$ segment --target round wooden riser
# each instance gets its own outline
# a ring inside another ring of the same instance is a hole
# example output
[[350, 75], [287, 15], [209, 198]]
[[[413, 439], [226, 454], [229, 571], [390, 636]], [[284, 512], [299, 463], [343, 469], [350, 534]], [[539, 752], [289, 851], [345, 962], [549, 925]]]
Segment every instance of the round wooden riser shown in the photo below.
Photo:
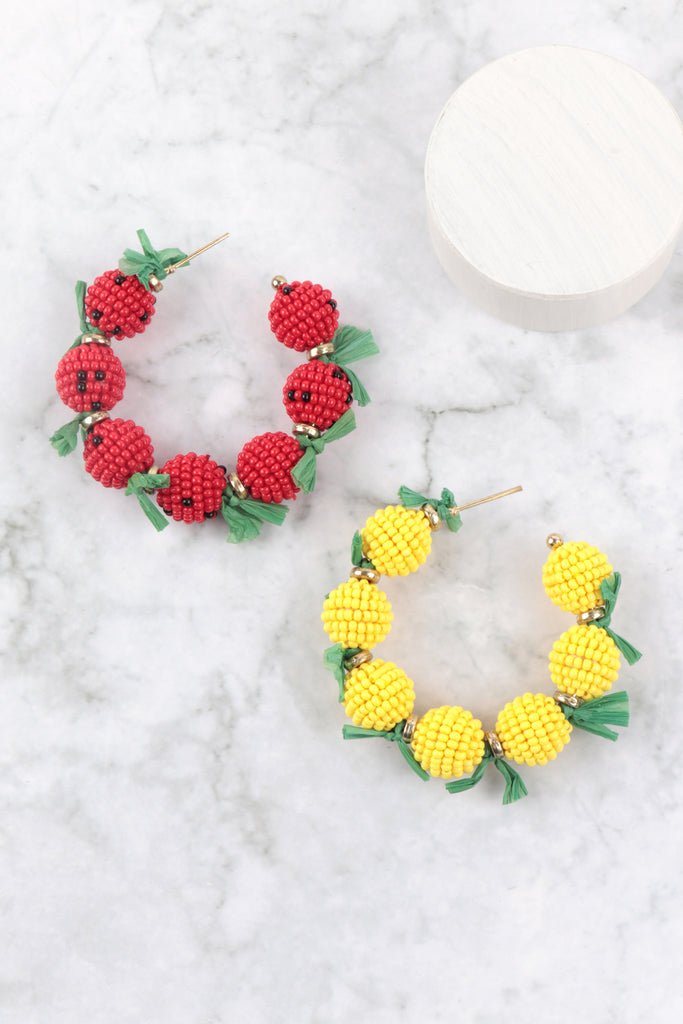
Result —
[[443, 109], [429, 142], [425, 169], [429, 228], [439, 260], [465, 296], [498, 318], [533, 330], [554, 331], [582, 328], [614, 318], [635, 303], [656, 283], [672, 257], [683, 222], [683, 126], [668, 100], [640, 73], [616, 60], [594, 52], [563, 46], [542, 46], [511, 54], [481, 69], [459, 87]]

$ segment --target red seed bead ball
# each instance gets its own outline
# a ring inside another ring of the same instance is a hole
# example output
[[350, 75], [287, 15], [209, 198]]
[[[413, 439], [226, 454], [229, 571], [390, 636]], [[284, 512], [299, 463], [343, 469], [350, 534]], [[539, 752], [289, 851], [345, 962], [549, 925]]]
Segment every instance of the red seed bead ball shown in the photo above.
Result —
[[84, 446], [83, 454], [86, 471], [106, 487], [124, 488], [132, 475], [138, 472], [146, 472], [153, 464], [153, 447], [143, 428], [135, 424], [132, 420], [107, 419], [95, 424], [88, 432]]
[[109, 345], [98, 343], [85, 343], [69, 350], [59, 362], [55, 376], [57, 390], [63, 402], [70, 408], [79, 413], [90, 411], [110, 411], [123, 396], [125, 385], [125, 370], [120, 360], [112, 351]]
[[133, 338], [135, 334], [143, 332], [154, 314], [155, 296], [149, 292], [135, 275], [125, 275], [116, 269], [104, 273], [91, 284], [87, 290], [85, 298], [85, 309], [88, 320], [108, 338], [115, 337], [124, 337]]
[[348, 410], [353, 400], [351, 385], [345, 373], [333, 363], [325, 364], [315, 359], [296, 368], [289, 376], [283, 389], [283, 401], [287, 413], [293, 421], [312, 424], [321, 430], [326, 430]]
[[157, 502], [167, 515], [172, 516], [174, 520], [187, 523], [202, 522], [207, 518], [214, 518], [221, 506], [222, 494], [226, 486], [226, 470], [207, 455], [198, 455], [192, 452], [184, 455], [180, 454], [165, 463], [159, 472], [170, 476], [170, 487], [157, 490]]
[[291, 471], [303, 455], [303, 450], [295, 438], [283, 432], [271, 432], [256, 437], [245, 444], [238, 456], [236, 468], [237, 475], [242, 483], [251, 493], [252, 497], [269, 503], [279, 503], [285, 500], [293, 500], [299, 490], [291, 476]]
[[271, 304], [268, 316], [272, 330], [279, 341], [286, 346], [300, 352], [308, 350], [331, 340], [338, 326], [339, 316], [337, 305], [330, 291], [309, 281], [301, 282], [295, 281], [280, 285]]

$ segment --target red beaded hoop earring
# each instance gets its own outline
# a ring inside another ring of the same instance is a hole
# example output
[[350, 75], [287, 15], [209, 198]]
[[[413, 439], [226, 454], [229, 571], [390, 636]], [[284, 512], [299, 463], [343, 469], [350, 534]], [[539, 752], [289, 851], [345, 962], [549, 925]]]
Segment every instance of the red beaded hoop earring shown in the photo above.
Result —
[[81, 332], [58, 364], [55, 379], [61, 400], [78, 415], [49, 438], [53, 446], [62, 457], [75, 450], [80, 432], [86, 471], [103, 484], [136, 495], [144, 512], [158, 531], [169, 525], [164, 515], [185, 523], [202, 522], [221, 513], [229, 527], [228, 541], [238, 542], [258, 536], [263, 521], [281, 525], [288, 510], [282, 501], [294, 500], [298, 491], [312, 492], [316, 479], [316, 458], [329, 442], [340, 439], [356, 427], [352, 402], [364, 407], [371, 399], [349, 364], [379, 352], [370, 331], [338, 325], [339, 311], [330, 291], [309, 281], [289, 283], [280, 275], [270, 281], [276, 293], [267, 316], [277, 340], [297, 352], [307, 352], [308, 360], [289, 375], [283, 389], [284, 408], [293, 422], [292, 434], [269, 431], [246, 442], [237, 457], [234, 473], [207, 455], [178, 454], [159, 467], [154, 463], [153, 446], [145, 430], [131, 420], [111, 419], [110, 412], [123, 396], [126, 380], [124, 367], [110, 347], [114, 338], [132, 338], [145, 330], [154, 315], [156, 298], [166, 277], [224, 238], [225, 234], [188, 256], [176, 248], [154, 250], [144, 230], [139, 231], [142, 253], [127, 249], [116, 268], [101, 275], [88, 287], [80, 280], [76, 287]]

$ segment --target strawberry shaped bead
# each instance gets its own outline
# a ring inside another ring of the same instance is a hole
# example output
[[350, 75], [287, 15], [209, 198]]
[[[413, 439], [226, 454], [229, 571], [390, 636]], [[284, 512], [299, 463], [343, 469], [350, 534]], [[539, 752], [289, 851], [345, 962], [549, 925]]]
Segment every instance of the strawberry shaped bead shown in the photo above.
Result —
[[125, 275], [118, 270], [110, 270], [101, 275], [88, 287], [85, 298], [85, 309], [88, 320], [108, 338], [124, 336], [130, 338], [134, 337], [136, 333], [142, 333], [154, 314], [155, 296], [147, 290], [136, 275]]
[[320, 430], [326, 430], [344, 414], [353, 402], [353, 396], [349, 379], [338, 366], [332, 363], [325, 364], [314, 360], [298, 367], [290, 374], [283, 389], [283, 400], [286, 411], [292, 421], [312, 424]]
[[226, 485], [225, 467], [220, 466], [207, 455], [197, 455], [193, 452], [185, 455], [180, 454], [165, 463], [159, 473], [170, 475], [170, 482], [168, 487], [157, 491], [157, 502], [165, 513], [177, 521], [192, 522], [201, 522], [208, 518], [213, 518], [221, 508], [222, 495]]
[[130, 421], [105, 419], [95, 424], [89, 431], [85, 441], [83, 454], [86, 471], [106, 487], [124, 488], [135, 473], [145, 473], [153, 464], [153, 447], [143, 428]]
[[85, 343], [70, 349], [59, 362], [55, 377], [57, 390], [64, 404], [78, 413], [89, 411], [110, 411], [123, 396], [125, 384], [125, 371], [121, 362], [108, 345], [99, 343]]
[[288, 347], [300, 352], [308, 350], [331, 340], [337, 328], [339, 317], [336, 303], [329, 290], [323, 289], [321, 285], [309, 281], [301, 282], [296, 281], [279, 285], [268, 314], [271, 327], [278, 340]]
[[280, 503], [284, 500], [293, 500], [299, 488], [295, 485], [290, 472], [305, 453], [296, 439], [282, 432], [272, 432], [260, 435], [245, 444], [237, 458], [236, 472], [244, 487], [248, 488], [253, 498], [266, 502]]

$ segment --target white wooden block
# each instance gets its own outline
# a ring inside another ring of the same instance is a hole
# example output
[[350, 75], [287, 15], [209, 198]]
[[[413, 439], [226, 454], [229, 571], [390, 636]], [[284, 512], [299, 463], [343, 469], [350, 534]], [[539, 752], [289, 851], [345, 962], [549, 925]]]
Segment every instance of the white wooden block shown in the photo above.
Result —
[[529, 328], [548, 331], [581, 328], [613, 318], [631, 306], [657, 282], [672, 256], [683, 222], [683, 125], [667, 99], [640, 73], [616, 60], [594, 52], [563, 46], [542, 46], [522, 51], [492, 62], [464, 82], [451, 97], [436, 123], [428, 147], [425, 173], [430, 232], [442, 266], [466, 296], [498, 318]]

